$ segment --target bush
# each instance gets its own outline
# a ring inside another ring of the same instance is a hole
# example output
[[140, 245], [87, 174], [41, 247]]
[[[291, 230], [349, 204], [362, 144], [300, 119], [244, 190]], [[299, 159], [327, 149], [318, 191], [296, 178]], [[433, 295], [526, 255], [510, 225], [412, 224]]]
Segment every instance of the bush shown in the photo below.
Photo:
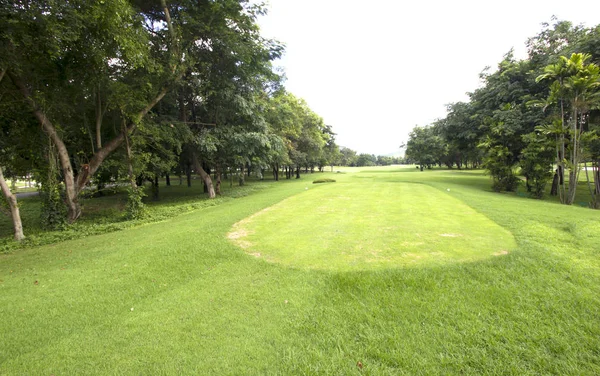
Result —
[[127, 219], [131, 220], [142, 219], [147, 215], [146, 211], [145, 206], [142, 201], [145, 194], [142, 189], [137, 188], [129, 187], [127, 191], [128, 192], [128, 196], [126, 208], [126, 215]]
[[313, 181], [313, 184], [324, 183], [336, 182], [336, 180], [327, 178], [323, 179], [318, 179]]

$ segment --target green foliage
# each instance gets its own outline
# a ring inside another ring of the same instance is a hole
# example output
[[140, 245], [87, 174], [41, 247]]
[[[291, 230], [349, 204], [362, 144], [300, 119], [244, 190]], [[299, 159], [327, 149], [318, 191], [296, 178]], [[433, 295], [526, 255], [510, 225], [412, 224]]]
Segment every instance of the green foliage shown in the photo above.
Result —
[[313, 184], [323, 183], [327, 183], [336, 182], [336, 181], [337, 180], [328, 178], [324, 178], [322, 179], [318, 179], [313, 181]]
[[483, 166], [492, 178], [493, 180], [492, 185], [492, 189], [497, 192], [507, 191], [511, 192], [516, 190], [519, 183], [519, 179], [515, 172], [515, 167], [511, 164], [507, 164], [506, 160], [511, 158], [511, 154], [507, 147], [497, 145], [488, 149], [488, 153], [484, 161]]
[[46, 171], [42, 171], [40, 175], [41, 184], [39, 189], [39, 193], [41, 200], [41, 213], [40, 215], [42, 227], [49, 230], [59, 230], [64, 229], [67, 225], [67, 217], [66, 208], [63, 202], [63, 197], [62, 186], [58, 179], [58, 164], [54, 148], [51, 144], [47, 149], [48, 151], [48, 167]]
[[346, 147], [341, 147], [340, 150], [341, 157], [340, 158], [340, 164], [343, 166], [356, 166], [357, 159], [357, 155], [356, 151]]
[[27, 248], [90, 236], [119, 231], [145, 224], [161, 221], [193, 211], [219, 205], [230, 200], [247, 196], [268, 187], [269, 183], [252, 184], [242, 187], [236, 187], [232, 190], [226, 189], [222, 196], [216, 200], [198, 199], [202, 191], [202, 184], [195, 185], [190, 188], [183, 186], [175, 186], [163, 190], [163, 199], [159, 202], [152, 202], [143, 205], [145, 215], [141, 218], [133, 220], [129, 218], [127, 211], [127, 189], [117, 188], [109, 190], [102, 196], [95, 198], [91, 197], [86, 199], [86, 206], [87, 210], [80, 220], [68, 226], [60, 227], [56, 230], [46, 229], [40, 221], [40, 197], [30, 197], [19, 200], [24, 226], [27, 230], [28, 236], [23, 242], [17, 243], [12, 240], [12, 225], [7, 222], [5, 227], [0, 222], [0, 230], [4, 237], [0, 239], [0, 253], [9, 253], [20, 249]]
[[[544, 73], [536, 77], [539, 82], [550, 81], [550, 93], [547, 98], [547, 105], [553, 108], [554, 127], [546, 132], [553, 135], [556, 147], [556, 163], [560, 171], [568, 172], [569, 178], [569, 185], [567, 191], [564, 179], [560, 186], [560, 194], [561, 202], [569, 205], [574, 203], [581, 162], [584, 154], [583, 146], [586, 146], [587, 133], [590, 132], [588, 121], [590, 111], [600, 107], [600, 66], [590, 62], [592, 55], [584, 53], [573, 53], [570, 57], [560, 56], [557, 62], [544, 67]], [[596, 207], [595, 203], [591, 206]]]
[[436, 129], [430, 126], [422, 127], [416, 126], [409, 135], [409, 139], [406, 145], [406, 158], [413, 163], [420, 165], [421, 169], [425, 167], [431, 168], [434, 165], [440, 163], [446, 150], [445, 142], [441, 136], [437, 134]]
[[358, 155], [355, 166], [360, 167], [364, 167], [375, 166], [377, 163], [377, 158], [375, 155], [371, 154], [362, 153]]
[[146, 195], [141, 188], [128, 186], [127, 191], [126, 217], [126, 218], [130, 220], [136, 220], [143, 219], [147, 214], [145, 206], [142, 200]]
[[524, 136], [524, 140], [527, 146], [522, 150], [522, 158], [520, 162], [522, 173], [526, 178], [529, 192], [532, 198], [542, 199], [545, 192], [545, 188], [548, 182], [553, 176], [552, 170], [554, 155], [555, 152], [553, 142], [551, 141], [541, 133], [534, 132]]

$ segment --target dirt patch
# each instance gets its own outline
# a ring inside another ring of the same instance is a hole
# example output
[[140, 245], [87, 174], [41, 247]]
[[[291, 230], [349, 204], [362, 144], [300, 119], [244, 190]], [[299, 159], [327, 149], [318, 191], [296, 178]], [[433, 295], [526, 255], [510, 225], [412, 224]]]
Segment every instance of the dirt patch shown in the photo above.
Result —
[[440, 234], [440, 236], [445, 237], [459, 237], [463, 235], [459, 234], [455, 234], [447, 233], [443, 233], [445, 234]]
[[[258, 212], [257, 212], [250, 216], [241, 220], [233, 225], [229, 233], [225, 236], [236, 245], [245, 250], [249, 250], [254, 245], [249, 241], [244, 239], [255, 232], [247, 229], [245, 227], [251, 220], [260, 215], [272, 209], [268, 207]], [[261, 257], [261, 253], [248, 253], [251, 255], [257, 257]]]
[[245, 237], [249, 235], [249, 233], [246, 229], [240, 228], [230, 232], [227, 234], [227, 238], [233, 240], [237, 240], [237, 239]]
[[495, 256], [498, 256], [507, 255], [509, 252], [505, 250], [500, 251], [492, 254]]

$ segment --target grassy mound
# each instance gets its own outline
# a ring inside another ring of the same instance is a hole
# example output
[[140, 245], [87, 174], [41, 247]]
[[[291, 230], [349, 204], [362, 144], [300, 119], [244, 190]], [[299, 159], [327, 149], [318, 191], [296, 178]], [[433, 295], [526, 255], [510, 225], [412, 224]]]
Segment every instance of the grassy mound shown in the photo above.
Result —
[[424, 184], [402, 183], [372, 183], [367, 186], [358, 182], [335, 187], [326, 187], [291, 197], [242, 221], [235, 225], [231, 237], [249, 253], [270, 261], [301, 268], [338, 270], [364, 270], [482, 260], [495, 255], [504, 255], [516, 249], [516, 243], [511, 233], [457, 199], [447, 194]]

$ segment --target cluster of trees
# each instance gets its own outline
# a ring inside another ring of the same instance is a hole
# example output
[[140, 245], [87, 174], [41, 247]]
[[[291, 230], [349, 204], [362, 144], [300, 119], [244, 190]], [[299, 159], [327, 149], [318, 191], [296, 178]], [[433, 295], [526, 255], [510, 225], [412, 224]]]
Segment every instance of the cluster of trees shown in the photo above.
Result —
[[356, 151], [346, 147], [341, 147], [339, 157], [337, 161], [339, 165], [344, 166], [354, 167], [377, 166], [388, 166], [394, 164], [401, 164], [405, 161], [400, 157], [396, 157], [370, 154], [363, 153], [359, 154]]
[[284, 45], [261, 36], [256, 20], [265, 13], [265, 7], [245, 0], [28, 0], [0, 2], [0, 183], [15, 224], [15, 239], [23, 238], [16, 201], [3, 178], [34, 173], [41, 184], [44, 224], [53, 227], [76, 221], [83, 212], [78, 198], [90, 183], [101, 185], [122, 180], [130, 184], [128, 212], [133, 218], [143, 214], [142, 192], [138, 187], [145, 179], [152, 182], [154, 195], [158, 196], [158, 177], [165, 176], [170, 182], [170, 175], [187, 176], [189, 185], [192, 172], [200, 175], [210, 198], [220, 194], [221, 175], [237, 173], [243, 185], [245, 172], [272, 170], [276, 180], [281, 172], [288, 178], [299, 177], [301, 168], [308, 170], [333, 164], [341, 155], [331, 128], [300, 99], [285, 91], [280, 73], [273, 69], [272, 62], [283, 54]]
[[428, 126], [414, 128], [406, 145], [406, 155], [409, 160], [420, 165], [421, 169], [435, 165], [461, 168], [483, 166], [493, 179], [493, 188], [497, 191], [514, 191], [519, 181], [518, 170], [525, 177], [527, 189], [533, 197], [542, 198], [548, 182], [552, 181], [551, 194], [559, 196], [562, 203], [570, 205], [574, 202], [580, 171], [585, 175], [591, 196], [591, 208], [600, 208], [600, 82], [600, 26], [589, 28], [573, 25], [569, 22], [554, 20], [553, 24], [546, 24], [539, 34], [528, 40], [528, 59], [516, 60], [511, 50], [504, 58], [493, 73], [485, 71], [481, 74], [482, 86], [469, 95], [470, 101], [449, 104], [447, 116]]

